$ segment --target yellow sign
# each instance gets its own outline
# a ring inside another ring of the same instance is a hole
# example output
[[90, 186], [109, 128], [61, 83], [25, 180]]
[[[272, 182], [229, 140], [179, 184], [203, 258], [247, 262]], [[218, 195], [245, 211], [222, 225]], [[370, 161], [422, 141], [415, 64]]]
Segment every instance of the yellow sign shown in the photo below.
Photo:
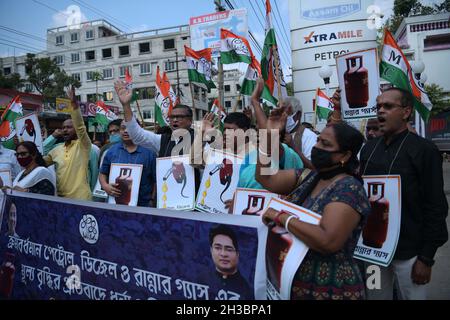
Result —
[[68, 113], [72, 111], [71, 99], [60, 98], [56, 98], [56, 111], [59, 112], [64, 113]]

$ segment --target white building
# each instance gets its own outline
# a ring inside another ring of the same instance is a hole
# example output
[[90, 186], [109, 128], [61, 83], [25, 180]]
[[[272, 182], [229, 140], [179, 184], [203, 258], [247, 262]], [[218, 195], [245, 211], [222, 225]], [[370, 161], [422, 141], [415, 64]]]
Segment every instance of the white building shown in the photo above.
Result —
[[[181, 103], [191, 106], [195, 105], [194, 117], [201, 117], [207, 110], [207, 93], [205, 89], [192, 85], [192, 92], [195, 99], [193, 104], [188, 78], [187, 68], [184, 58], [184, 45], [189, 45], [189, 29], [187, 25], [145, 31], [126, 34], [105, 20], [98, 20], [84, 23], [77, 29], [66, 27], [47, 29], [47, 51], [41, 54], [55, 59], [59, 67], [74, 77], [81, 81], [82, 86], [77, 91], [82, 102], [96, 100], [96, 93], [101, 94], [108, 105], [119, 106], [118, 98], [114, 90], [114, 81], [125, 77], [126, 67], [133, 79], [133, 84], [139, 98], [138, 102], [145, 119], [153, 122], [156, 67], [160, 66], [160, 72], [166, 72], [175, 92], [180, 91]], [[18, 70], [21, 75], [25, 76], [23, 65], [16, 63], [15, 65], [0, 59], [3, 70]], [[94, 72], [99, 72], [102, 76], [102, 80], [94, 81]], [[22, 61], [26, 57], [21, 57], [16, 59]]]
[[402, 22], [395, 34], [395, 38], [402, 49], [408, 60], [421, 61], [426, 65], [424, 72], [427, 76], [426, 84], [436, 83], [443, 88], [445, 92], [450, 93], [450, 12], [432, 15], [407, 17]]

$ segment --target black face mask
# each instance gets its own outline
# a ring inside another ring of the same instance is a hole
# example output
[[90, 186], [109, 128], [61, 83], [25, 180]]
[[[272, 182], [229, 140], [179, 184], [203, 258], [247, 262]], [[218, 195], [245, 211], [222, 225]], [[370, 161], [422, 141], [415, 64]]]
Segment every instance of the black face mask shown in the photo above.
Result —
[[313, 147], [311, 153], [311, 161], [316, 170], [319, 171], [323, 169], [332, 167], [338, 164], [339, 163], [333, 163], [332, 156], [335, 153], [341, 153], [341, 151], [329, 151], [315, 147]]

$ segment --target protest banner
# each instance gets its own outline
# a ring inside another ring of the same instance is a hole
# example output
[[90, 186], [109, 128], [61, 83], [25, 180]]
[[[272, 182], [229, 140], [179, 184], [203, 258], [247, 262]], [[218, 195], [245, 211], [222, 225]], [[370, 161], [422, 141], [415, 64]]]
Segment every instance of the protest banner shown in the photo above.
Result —
[[354, 257], [369, 262], [381, 265], [387, 267], [391, 262], [395, 253], [400, 233], [401, 221], [401, 177], [398, 175], [390, 175], [386, 176], [363, 176], [365, 188], [369, 197], [371, 208], [371, 212], [367, 218], [367, 221], [361, 234], [354, 252]]
[[39, 121], [36, 113], [32, 113], [22, 117], [16, 118], [15, 123], [19, 142], [28, 141], [35, 143], [40, 153], [44, 155], [43, 148], [43, 143]]
[[[267, 229], [260, 220], [249, 217], [217, 215], [136, 207], [117, 206], [13, 191], [5, 195], [7, 199], [0, 229], [0, 262], [4, 271], [0, 276], [0, 295], [4, 298], [16, 299], [63, 300], [132, 300], [187, 299], [191, 300], [266, 299], [264, 257]], [[217, 261], [217, 251], [227, 256]], [[231, 273], [228, 277], [223, 277], [222, 271]]]

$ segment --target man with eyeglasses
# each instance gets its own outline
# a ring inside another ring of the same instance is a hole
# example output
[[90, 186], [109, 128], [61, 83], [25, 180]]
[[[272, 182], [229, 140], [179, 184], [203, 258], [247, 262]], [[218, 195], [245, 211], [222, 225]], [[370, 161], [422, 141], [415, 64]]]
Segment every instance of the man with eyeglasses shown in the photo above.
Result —
[[389, 88], [377, 97], [377, 115], [382, 136], [368, 141], [361, 151], [361, 162], [360, 171], [362, 175], [401, 175], [401, 221], [400, 234], [394, 258], [389, 267], [381, 267], [381, 289], [375, 289], [367, 290], [368, 299], [392, 299], [393, 283], [397, 283], [398, 295], [400, 299], [410, 300], [415, 299], [426, 299], [427, 285], [431, 279], [431, 273], [436, 250], [448, 240], [448, 233], [445, 220], [447, 215], [448, 205], [443, 189], [443, 181], [442, 158], [436, 146], [431, 142], [413, 133], [408, 130], [408, 122], [413, 110], [413, 97], [410, 92], [397, 88]]
[[213, 294], [210, 298], [216, 297], [221, 289], [226, 293], [228, 299], [232, 299], [247, 300], [254, 299], [254, 295], [248, 284], [246, 279], [242, 276], [238, 269], [239, 257], [239, 249], [236, 234], [231, 228], [225, 225], [219, 225], [210, 229], [209, 237], [210, 249], [215, 268], [214, 276], [207, 281]]

